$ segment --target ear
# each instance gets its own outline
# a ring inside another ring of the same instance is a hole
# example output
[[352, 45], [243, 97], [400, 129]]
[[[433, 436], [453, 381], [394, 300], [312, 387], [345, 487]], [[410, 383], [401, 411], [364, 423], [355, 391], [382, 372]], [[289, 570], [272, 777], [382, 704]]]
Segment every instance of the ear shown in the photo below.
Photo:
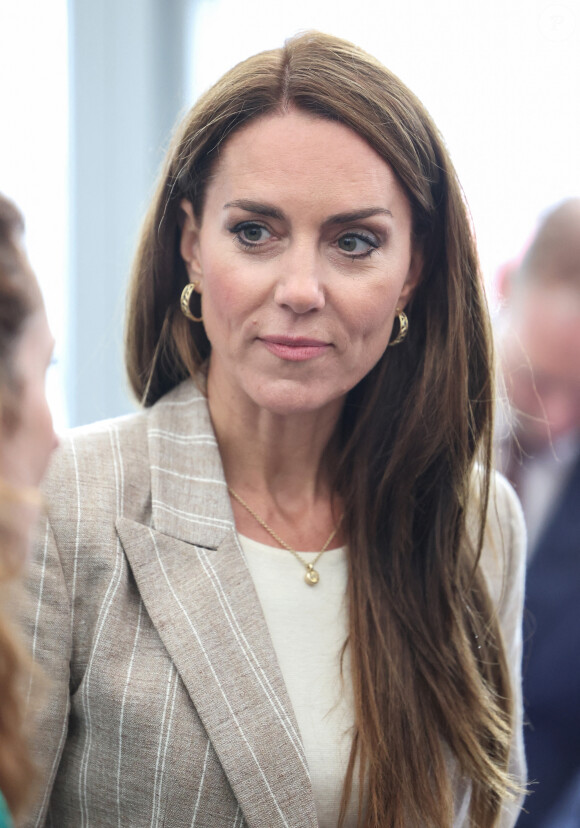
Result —
[[402, 310], [408, 304], [421, 280], [423, 268], [423, 256], [421, 251], [417, 249], [413, 249], [411, 256], [411, 260], [407, 276], [400, 294], [397, 306]]
[[181, 229], [180, 252], [187, 269], [190, 281], [196, 281], [201, 284], [202, 272], [199, 254], [199, 228], [193, 212], [193, 207], [190, 201], [183, 197], [180, 203], [180, 219]]

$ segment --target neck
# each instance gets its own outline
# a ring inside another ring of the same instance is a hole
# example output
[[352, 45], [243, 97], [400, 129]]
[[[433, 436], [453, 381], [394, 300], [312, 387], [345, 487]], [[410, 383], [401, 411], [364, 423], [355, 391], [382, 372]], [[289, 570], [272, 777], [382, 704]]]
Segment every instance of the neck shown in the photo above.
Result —
[[328, 482], [328, 457], [332, 444], [339, 411], [308, 412], [286, 415], [276, 414], [252, 405], [245, 407], [226, 405], [222, 399], [216, 399], [208, 388], [209, 407], [221, 454], [227, 481], [234, 489], [241, 484], [247, 489], [261, 489], [265, 487], [273, 493], [280, 489], [288, 496], [294, 491], [315, 493]]
[[[277, 414], [259, 407], [248, 400], [226, 399], [208, 381], [208, 402], [228, 485], [243, 498], [292, 548], [311, 550], [320, 548], [339, 518], [342, 510], [340, 503], [333, 503], [329, 459], [332, 455], [335, 432], [342, 405], [341, 401], [322, 410], [284, 414]], [[242, 507], [232, 502], [238, 531], [262, 542], [271, 543], [271, 539]]]

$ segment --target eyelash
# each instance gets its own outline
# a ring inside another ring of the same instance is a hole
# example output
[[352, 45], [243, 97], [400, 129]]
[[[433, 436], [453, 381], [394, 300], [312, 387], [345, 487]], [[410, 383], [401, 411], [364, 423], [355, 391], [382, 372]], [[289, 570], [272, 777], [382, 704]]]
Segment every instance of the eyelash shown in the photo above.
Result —
[[242, 232], [250, 228], [256, 228], [270, 232], [266, 226], [254, 221], [245, 221], [237, 224], [227, 229], [235, 237], [235, 241], [241, 245], [246, 249], [254, 249], [260, 246], [260, 242], [253, 243], [242, 237]]
[[[369, 257], [376, 252], [380, 244], [375, 237], [366, 234], [360, 231], [356, 232], [347, 232], [338, 237], [337, 242], [345, 238], [353, 238], [361, 241], [369, 245], [369, 249], [362, 253], [354, 254], [349, 254], [347, 251], [341, 250], [344, 255], [352, 261], [360, 260]], [[251, 242], [242, 236], [242, 232], [250, 228], [255, 228], [266, 231], [272, 235], [270, 230], [264, 225], [258, 222], [252, 221], [243, 221], [227, 229], [235, 237], [235, 241], [247, 250], [255, 250], [261, 246], [261, 242]]]
[[346, 254], [348, 258], [354, 261], [370, 257], [374, 253], [376, 252], [379, 246], [377, 239], [362, 232], [358, 231], [359, 232], [348, 232], [341, 235], [337, 241], [337, 242], [345, 238], [353, 238], [361, 241], [369, 245], [369, 249], [362, 253], [354, 254], [350, 254], [346, 251], [341, 251]]

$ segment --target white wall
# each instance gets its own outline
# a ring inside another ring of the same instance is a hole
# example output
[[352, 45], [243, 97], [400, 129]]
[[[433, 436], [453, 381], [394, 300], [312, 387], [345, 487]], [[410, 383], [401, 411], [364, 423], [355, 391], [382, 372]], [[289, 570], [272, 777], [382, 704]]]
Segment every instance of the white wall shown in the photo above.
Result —
[[185, 4], [178, 0], [164, 4], [156, 0], [69, 0], [71, 73], [70, 306], [71, 369], [68, 375], [68, 395], [71, 423], [80, 424], [126, 412], [135, 406], [126, 386], [122, 350], [126, 283], [140, 221], [147, 205], [167, 137], [183, 99], [183, 37], [182, 14]]
[[17, 0], [0, 0], [0, 191], [14, 200], [26, 215], [28, 252], [44, 293], [49, 319], [57, 340], [55, 363], [48, 374], [48, 389], [55, 420], [60, 428], [68, 422], [65, 386], [68, 348], [67, 323], [69, 305], [66, 287], [68, 263], [68, 188], [69, 184], [67, 4], [65, 0]]
[[57, 366], [50, 371], [49, 394], [58, 429], [128, 412], [135, 406], [126, 386], [122, 357], [122, 341], [125, 288], [136, 237], [170, 130], [184, 102], [184, 52], [187, 26], [184, 21], [191, 0], [16, 0], [0, 0], [0, 190], [17, 202], [26, 216], [28, 250], [46, 299], [51, 325], [57, 341]]

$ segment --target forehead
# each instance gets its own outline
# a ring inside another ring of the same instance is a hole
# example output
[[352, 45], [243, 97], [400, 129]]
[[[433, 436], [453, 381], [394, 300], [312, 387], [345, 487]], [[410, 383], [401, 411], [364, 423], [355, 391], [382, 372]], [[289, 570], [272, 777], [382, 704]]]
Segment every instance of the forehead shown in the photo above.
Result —
[[255, 120], [235, 133], [225, 144], [208, 186], [207, 199], [228, 200], [235, 191], [235, 198], [254, 196], [283, 198], [312, 206], [332, 202], [337, 211], [352, 209], [353, 203], [385, 207], [410, 212], [408, 200], [393, 170], [361, 136], [342, 124], [296, 110], [284, 113], [268, 115]]
[[524, 276], [527, 268], [529, 281], [566, 282], [580, 290], [580, 199], [566, 203], [549, 216], [539, 231], [524, 261]]

